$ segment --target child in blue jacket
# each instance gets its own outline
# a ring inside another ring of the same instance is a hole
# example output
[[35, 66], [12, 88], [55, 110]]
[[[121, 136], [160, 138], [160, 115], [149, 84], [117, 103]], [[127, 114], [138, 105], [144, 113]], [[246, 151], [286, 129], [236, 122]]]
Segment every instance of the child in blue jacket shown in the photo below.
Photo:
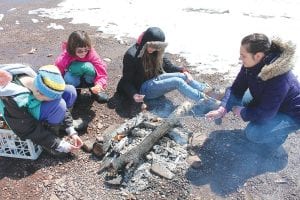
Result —
[[[75, 129], [72, 117], [68, 109], [71, 108], [77, 97], [75, 88], [70, 85], [66, 85], [57, 67], [52, 65], [40, 67], [37, 73], [29, 66], [21, 64], [4, 64], [0, 66], [0, 112], [11, 129], [22, 139], [30, 139], [35, 143], [40, 145], [52, 155], [62, 157], [67, 156], [71, 152], [80, 148], [83, 144]], [[60, 128], [64, 128], [66, 134], [72, 138], [73, 142], [72, 144], [60, 138], [58, 133]]]

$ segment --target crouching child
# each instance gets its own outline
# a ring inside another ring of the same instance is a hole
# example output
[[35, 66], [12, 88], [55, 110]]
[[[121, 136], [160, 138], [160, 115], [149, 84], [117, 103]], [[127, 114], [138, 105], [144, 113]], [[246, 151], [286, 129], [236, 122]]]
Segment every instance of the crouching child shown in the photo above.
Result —
[[[21, 64], [2, 64], [0, 67], [0, 112], [8, 125], [16, 135], [23, 139], [30, 139], [36, 144], [40, 145], [49, 153], [58, 157], [64, 157], [68, 155], [72, 152], [80, 149], [83, 143], [77, 132], [77, 128], [82, 128], [82, 124], [75, 124], [69, 109], [73, 106], [77, 96], [75, 87], [66, 84], [57, 67], [53, 65], [47, 65], [39, 68], [37, 73], [29, 66]], [[62, 139], [61, 131], [72, 139], [72, 143]]]

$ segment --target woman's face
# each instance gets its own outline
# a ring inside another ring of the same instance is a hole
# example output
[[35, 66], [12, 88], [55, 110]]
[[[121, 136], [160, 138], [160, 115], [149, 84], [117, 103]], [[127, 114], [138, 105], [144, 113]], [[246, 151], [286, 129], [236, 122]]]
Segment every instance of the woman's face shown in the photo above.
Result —
[[88, 53], [90, 49], [87, 47], [77, 47], [75, 51], [77, 57], [78, 56], [80, 58], [84, 58]]
[[253, 67], [260, 62], [264, 54], [261, 52], [259, 52], [255, 54], [250, 53], [247, 51], [245, 46], [243, 44], [240, 48], [240, 58], [239, 58], [242, 62], [244, 66], [244, 67], [249, 68]]

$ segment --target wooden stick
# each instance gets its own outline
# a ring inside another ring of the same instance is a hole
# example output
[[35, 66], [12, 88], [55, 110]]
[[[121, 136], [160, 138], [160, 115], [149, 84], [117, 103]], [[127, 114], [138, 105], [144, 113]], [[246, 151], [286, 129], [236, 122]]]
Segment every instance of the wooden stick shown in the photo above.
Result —
[[107, 167], [111, 166], [114, 170], [118, 170], [130, 163], [133, 163], [134, 165], [138, 164], [140, 160], [145, 154], [149, 152], [155, 143], [161, 138], [177, 123], [179, 119], [177, 118], [189, 112], [193, 105], [189, 102], [186, 101], [181, 105], [173, 112], [171, 114], [167, 119], [150, 134], [137, 146], [134, 148], [116, 158], [110, 160], [110, 164], [106, 163]]
[[103, 141], [99, 142], [95, 142], [93, 146], [93, 151], [95, 155], [100, 157], [105, 155], [111, 146], [112, 142], [113, 139], [118, 135], [127, 135], [129, 131], [130, 131], [135, 127], [142, 123], [145, 119], [145, 118], [143, 115], [143, 113], [139, 113], [137, 116], [118, 126], [114, 125], [111, 126], [104, 131], [102, 135], [103, 135]]

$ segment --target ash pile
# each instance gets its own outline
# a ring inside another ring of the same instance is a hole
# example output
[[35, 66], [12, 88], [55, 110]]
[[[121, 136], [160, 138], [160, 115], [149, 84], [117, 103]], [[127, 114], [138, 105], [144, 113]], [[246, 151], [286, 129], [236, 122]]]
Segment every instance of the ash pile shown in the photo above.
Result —
[[99, 172], [104, 178], [109, 187], [119, 187], [131, 193], [138, 193], [151, 187], [151, 183], [155, 182], [159, 182], [158, 179], [162, 179], [173, 180], [177, 173], [185, 171], [189, 166], [186, 161], [188, 154], [188, 146], [190, 137], [192, 133], [181, 126], [179, 119], [182, 114], [187, 113], [189, 105], [183, 105], [178, 108], [167, 118], [162, 119], [148, 112], [140, 113], [135, 117], [118, 126], [111, 127], [103, 133], [103, 137], [99, 137], [93, 146], [93, 153], [101, 158], [100, 168]]

